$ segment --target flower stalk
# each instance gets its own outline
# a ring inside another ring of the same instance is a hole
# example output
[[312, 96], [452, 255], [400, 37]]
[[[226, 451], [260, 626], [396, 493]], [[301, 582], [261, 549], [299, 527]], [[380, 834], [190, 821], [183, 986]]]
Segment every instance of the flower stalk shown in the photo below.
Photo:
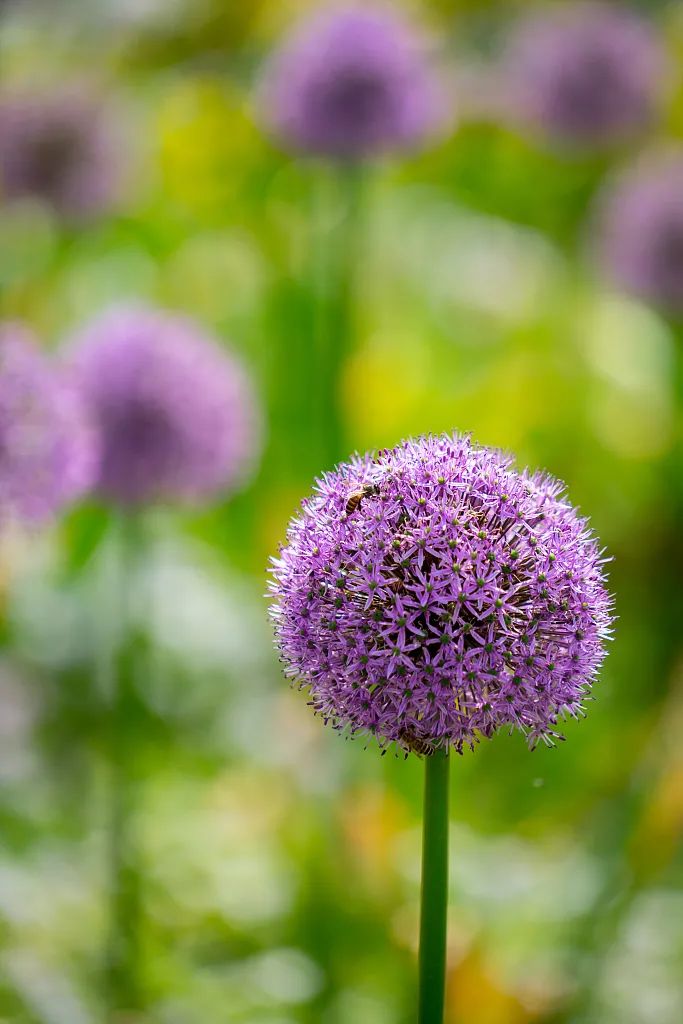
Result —
[[110, 781], [108, 834], [109, 906], [109, 933], [106, 954], [106, 996], [108, 1020], [115, 1022], [121, 1012], [140, 1008], [140, 948], [142, 913], [142, 877], [138, 828], [139, 780], [139, 747], [137, 733], [138, 706], [135, 683], [136, 656], [130, 633], [130, 601], [132, 573], [139, 542], [138, 516], [129, 514], [121, 517], [116, 580], [116, 610], [119, 633], [109, 654], [110, 727], [109, 734], [109, 759]]
[[424, 794], [419, 962], [418, 1024], [442, 1024], [444, 1015], [446, 964], [448, 889], [449, 756], [447, 749], [440, 749], [425, 758], [425, 777]]
[[343, 395], [343, 374], [352, 346], [354, 330], [355, 283], [360, 250], [362, 198], [364, 190], [364, 169], [360, 163], [342, 164], [335, 175], [342, 207], [340, 220], [336, 228], [328, 233], [323, 258], [325, 264], [320, 298], [321, 310], [318, 319], [317, 359], [318, 367], [318, 431], [322, 444], [322, 465], [331, 469], [347, 453], [349, 446], [346, 434]]

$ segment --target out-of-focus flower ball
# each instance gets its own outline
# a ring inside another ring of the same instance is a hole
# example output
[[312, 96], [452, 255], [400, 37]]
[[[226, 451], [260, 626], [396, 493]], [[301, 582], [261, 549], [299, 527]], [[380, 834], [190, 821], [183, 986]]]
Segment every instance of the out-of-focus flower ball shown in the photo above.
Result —
[[43, 522], [55, 515], [66, 505], [81, 496], [92, 485], [97, 463], [97, 441], [95, 432], [88, 421], [83, 404], [74, 386], [63, 369], [56, 366], [41, 352], [25, 328], [16, 323], [0, 324], [0, 525], [7, 519], [24, 522]]
[[513, 119], [556, 144], [583, 149], [597, 148], [624, 140], [649, 124], [654, 119], [668, 71], [668, 64], [662, 43], [648, 24], [633, 12], [618, 4], [585, 2], [560, 4], [524, 19], [513, 32], [505, 59], [501, 82], [505, 90], [504, 102]]
[[0, 198], [10, 201], [29, 197], [39, 199], [54, 208], [59, 215], [71, 220], [82, 220], [107, 212], [119, 198], [123, 176], [122, 141], [117, 121], [108, 105], [83, 86], [58, 87], [53, 90], [7, 91], [0, 95]]
[[606, 186], [601, 197], [597, 218], [596, 257], [606, 278], [618, 287], [659, 307], [664, 311], [679, 316], [683, 313], [683, 149], [676, 149], [646, 158], [624, 172]]
[[231, 493], [241, 485], [260, 451], [260, 415], [251, 382], [241, 363], [204, 332], [200, 326], [186, 318], [155, 309], [130, 307], [111, 310], [86, 327], [74, 344], [72, 359], [84, 394], [101, 436], [102, 454], [97, 489], [106, 497], [125, 506], [180, 499], [198, 503], [218, 493]]
[[387, 151], [409, 150], [421, 146], [443, 121], [445, 100], [436, 74], [418, 34], [387, 6], [353, 5], [320, 12], [298, 27], [271, 58], [265, 73], [260, 99], [263, 120], [283, 145], [308, 154], [352, 161], [362, 160]]

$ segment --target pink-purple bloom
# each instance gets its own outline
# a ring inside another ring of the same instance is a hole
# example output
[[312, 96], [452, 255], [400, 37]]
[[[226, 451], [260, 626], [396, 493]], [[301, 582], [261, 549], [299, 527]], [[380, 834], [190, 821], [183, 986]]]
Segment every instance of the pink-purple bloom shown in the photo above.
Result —
[[570, 147], [591, 148], [622, 141], [649, 124], [654, 118], [667, 74], [667, 63], [662, 44], [650, 26], [634, 12], [618, 4], [601, 2], [579, 2], [558, 5], [522, 20], [513, 34], [505, 62], [506, 101], [516, 118], [553, 142]]
[[7, 91], [0, 98], [0, 195], [6, 199], [36, 198], [51, 206], [64, 218], [80, 220], [108, 210], [118, 198], [121, 184], [121, 140], [111, 111], [102, 100], [84, 87], [69, 86], [48, 90]]
[[88, 421], [83, 404], [73, 384], [63, 370], [52, 364], [23, 327], [14, 323], [0, 324], [0, 525], [8, 520], [35, 523], [47, 521], [88, 489], [94, 477], [97, 459], [97, 438]]
[[102, 454], [96, 489], [107, 498], [125, 506], [176, 500], [195, 502], [238, 489], [254, 462], [260, 446], [260, 420], [251, 381], [238, 359], [226, 351], [191, 320], [156, 309], [131, 307], [112, 310], [92, 322], [75, 342], [72, 358], [83, 392], [101, 436]]
[[417, 148], [432, 134], [443, 119], [444, 98], [433, 67], [418, 36], [395, 12], [384, 6], [354, 4], [320, 12], [298, 27], [271, 59], [264, 78], [261, 101], [264, 119], [282, 144], [305, 153], [354, 162], [385, 152]]
[[596, 242], [597, 258], [607, 278], [615, 285], [675, 315], [683, 315], [683, 149], [679, 148], [646, 158], [624, 172], [604, 190], [599, 210]]
[[532, 745], [540, 739], [553, 743], [560, 716], [580, 714], [604, 656], [611, 623], [611, 600], [606, 590], [601, 551], [586, 522], [564, 498], [562, 485], [552, 477], [516, 471], [503, 453], [474, 445], [466, 436], [427, 436], [372, 455], [354, 458], [322, 477], [291, 523], [286, 543], [272, 568], [272, 611], [278, 644], [288, 677], [309, 691], [311, 707], [339, 730], [374, 734], [382, 746], [394, 742], [407, 751], [428, 752], [448, 745], [458, 751], [503, 727], [521, 729]]

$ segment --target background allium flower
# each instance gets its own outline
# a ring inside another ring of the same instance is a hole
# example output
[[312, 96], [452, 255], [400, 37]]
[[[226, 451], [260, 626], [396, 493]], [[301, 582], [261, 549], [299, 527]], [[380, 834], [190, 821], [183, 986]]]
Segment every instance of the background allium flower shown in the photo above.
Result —
[[117, 200], [121, 179], [120, 138], [111, 112], [84, 87], [42, 91], [7, 93], [0, 97], [0, 196], [13, 200], [25, 197], [35, 197], [51, 205], [63, 216], [76, 219], [85, 218], [106, 210]]
[[586, 3], [560, 4], [551, 11], [532, 16], [518, 26], [510, 45], [506, 60], [506, 97], [514, 115], [558, 143], [590, 147], [619, 141], [646, 125], [653, 118], [666, 74], [666, 59], [662, 47], [647, 24], [627, 9], [614, 4]]
[[86, 399], [101, 433], [103, 451], [97, 488], [106, 496], [124, 505], [176, 499], [197, 500], [238, 487], [253, 462], [259, 445], [259, 425], [256, 405], [249, 379], [238, 361], [213, 342], [190, 320], [152, 309], [130, 308], [111, 311], [88, 326], [76, 344], [73, 357]]
[[321, 13], [298, 28], [271, 60], [265, 76], [261, 104], [266, 121], [284, 144], [308, 153], [355, 160], [382, 152], [417, 147], [437, 126], [443, 117], [442, 99], [434, 70], [430, 67], [419, 40], [394, 12], [381, 7], [355, 5]]
[[586, 523], [562, 497], [562, 484], [549, 477], [516, 472], [501, 452], [473, 446], [467, 438], [456, 436], [419, 438], [373, 457], [355, 458], [323, 478], [290, 527], [287, 543], [274, 565], [271, 588], [277, 639], [288, 675], [309, 689], [313, 708], [338, 728], [374, 732], [381, 742], [395, 741], [405, 748], [422, 750], [451, 744], [457, 751], [504, 726], [520, 728], [534, 744], [540, 737], [551, 743], [559, 716], [579, 713], [603, 658], [611, 617], [598, 546]]
[[627, 171], [605, 191], [598, 218], [597, 257], [607, 277], [618, 286], [673, 313], [683, 314], [683, 148], [644, 161]]
[[0, 524], [7, 518], [31, 521], [43, 521], [55, 514], [66, 504], [76, 499], [91, 485], [96, 467], [97, 449], [95, 433], [88, 424], [83, 405], [75, 389], [62, 371], [52, 365], [21, 326], [9, 323], [0, 326]]

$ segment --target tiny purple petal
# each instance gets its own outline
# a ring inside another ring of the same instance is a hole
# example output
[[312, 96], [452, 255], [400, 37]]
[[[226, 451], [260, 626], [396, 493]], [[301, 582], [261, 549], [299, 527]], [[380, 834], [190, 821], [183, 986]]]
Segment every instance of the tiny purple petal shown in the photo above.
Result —
[[286, 544], [272, 566], [272, 617], [286, 674], [309, 691], [312, 709], [336, 728], [375, 735], [382, 746], [390, 742], [422, 754], [447, 745], [458, 751], [503, 727], [521, 729], [533, 744], [558, 738], [557, 725], [562, 715], [580, 715], [604, 656], [612, 619], [601, 553], [587, 524], [564, 498], [562, 484], [549, 477], [517, 472], [499, 451], [474, 446], [467, 437], [446, 435], [405, 442], [392, 450], [355, 458], [323, 477], [291, 523]]
[[260, 450], [260, 418], [249, 377], [237, 359], [204, 334], [200, 327], [188, 319], [149, 308], [124, 308], [111, 311], [90, 324], [76, 341], [72, 357], [83, 391], [102, 440], [102, 456], [97, 488], [103, 495], [125, 506], [168, 500], [202, 501], [219, 492], [231, 493], [243, 483]]
[[83, 404], [74, 386], [63, 370], [52, 365], [22, 326], [12, 323], [0, 325], [0, 520], [12, 519], [28, 522], [43, 522], [56, 515], [64, 506], [80, 497], [92, 484], [97, 462], [97, 436], [88, 422]]
[[647, 23], [631, 11], [615, 4], [580, 2], [563, 4], [523, 20], [513, 35], [505, 61], [504, 80], [508, 107], [513, 116], [556, 143], [576, 148], [591, 148], [621, 142], [653, 121], [668, 73], [668, 62], [661, 43]]
[[683, 314], [683, 148], [648, 157], [623, 173], [605, 189], [599, 205], [596, 250], [597, 259], [607, 279], [625, 291], [661, 307], [664, 311], [678, 315]]
[[436, 75], [416, 34], [390, 9], [369, 4], [337, 8], [320, 13], [299, 27], [272, 58], [267, 68], [260, 99], [264, 119], [276, 137], [285, 145], [305, 153], [347, 160], [358, 160], [385, 152], [417, 148], [444, 122], [445, 100]]

